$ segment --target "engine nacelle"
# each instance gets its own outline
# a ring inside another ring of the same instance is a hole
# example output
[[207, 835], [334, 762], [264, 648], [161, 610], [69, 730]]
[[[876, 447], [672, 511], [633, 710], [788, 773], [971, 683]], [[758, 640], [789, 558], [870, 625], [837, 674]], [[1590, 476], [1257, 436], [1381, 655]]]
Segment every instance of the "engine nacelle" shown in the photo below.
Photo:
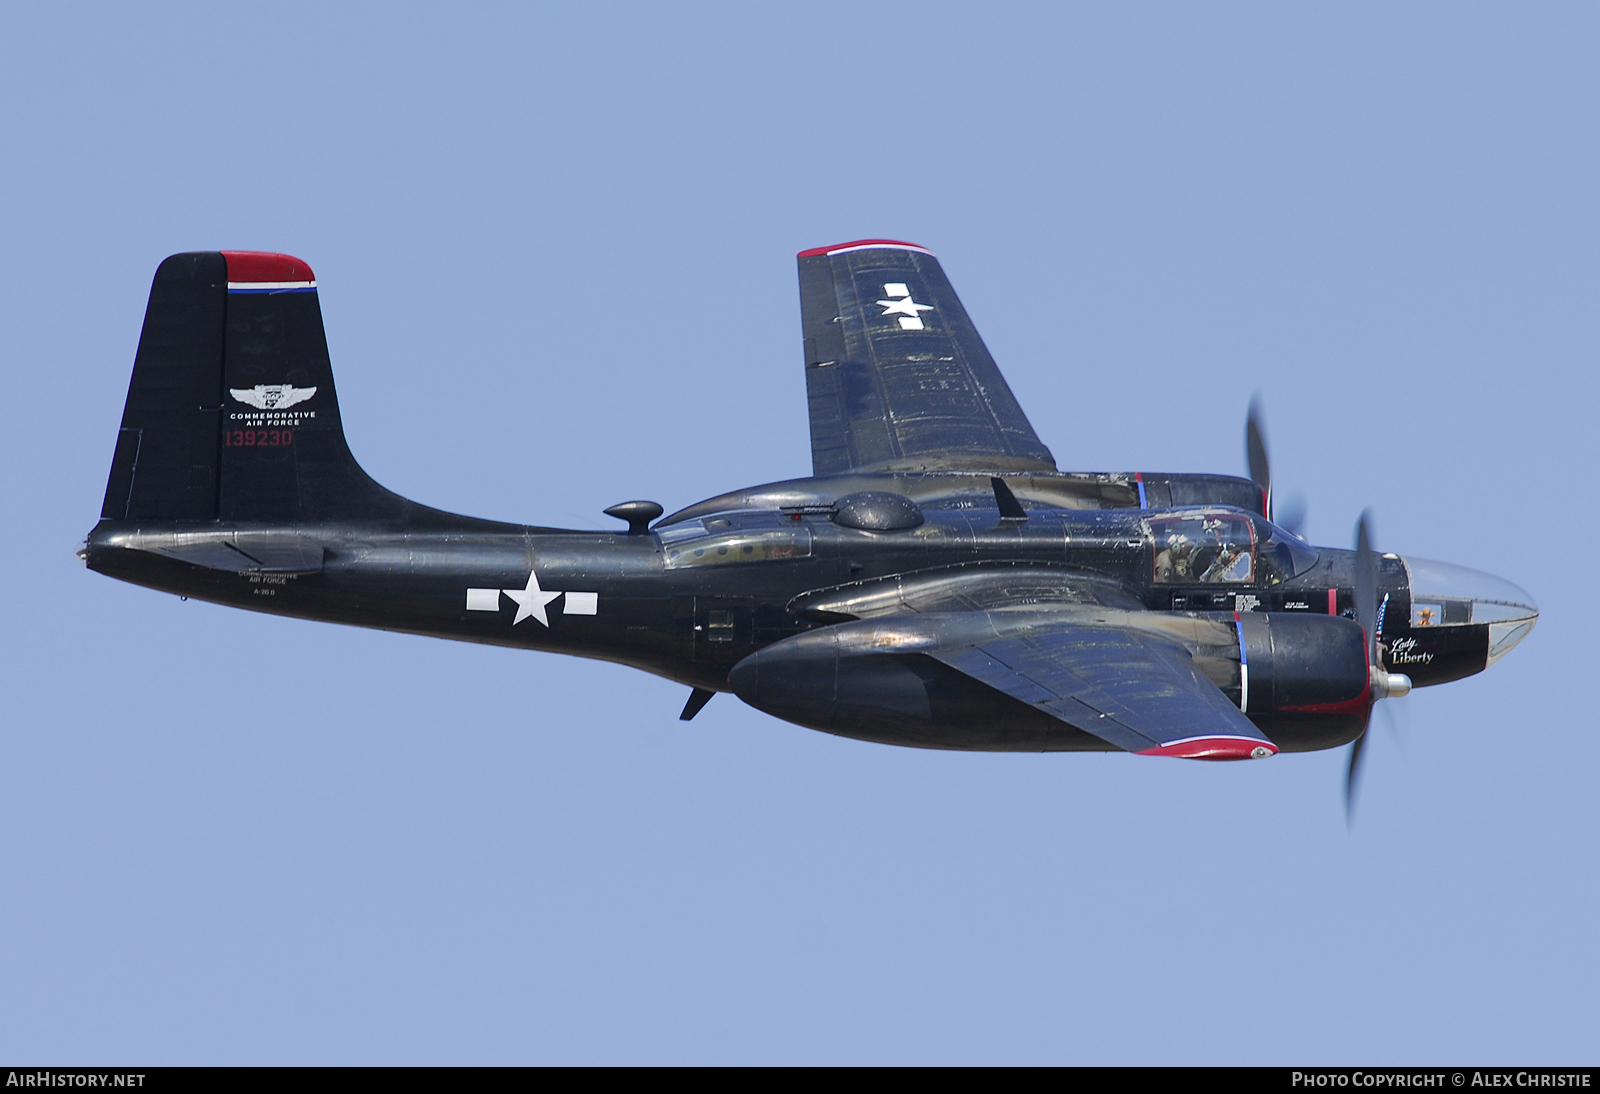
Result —
[[1357, 622], [1338, 616], [1291, 613], [1242, 613], [1238, 618], [1241, 651], [1237, 700], [1246, 714], [1309, 713], [1360, 713], [1364, 718], [1369, 701], [1370, 675], [1365, 634]]

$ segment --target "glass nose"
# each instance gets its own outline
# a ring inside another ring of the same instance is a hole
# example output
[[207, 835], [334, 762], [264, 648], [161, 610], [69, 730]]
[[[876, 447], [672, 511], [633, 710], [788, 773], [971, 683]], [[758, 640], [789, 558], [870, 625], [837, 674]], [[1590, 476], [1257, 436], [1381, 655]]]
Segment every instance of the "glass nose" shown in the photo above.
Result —
[[1527, 636], [1537, 622], [1538, 610], [1533, 598], [1523, 589], [1503, 579], [1468, 567], [1407, 556], [1404, 561], [1409, 577], [1411, 600], [1411, 627], [1489, 625], [1488, 664], [1492, 664]]

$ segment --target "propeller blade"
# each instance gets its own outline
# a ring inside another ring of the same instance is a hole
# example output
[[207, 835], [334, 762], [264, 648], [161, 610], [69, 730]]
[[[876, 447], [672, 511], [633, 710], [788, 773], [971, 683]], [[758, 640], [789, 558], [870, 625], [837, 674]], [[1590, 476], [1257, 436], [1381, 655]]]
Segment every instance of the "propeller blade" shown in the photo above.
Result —
[[1248, 407], [1245, 436], [1247, 464], [1250, 478], [1262, 487], [1266, 495], [1266, 517], [1272, 520], [1272, 485], [1269, 461], [1264, 434], [1264, 415], [1259, 394], [1253, 396]]
[[1303, 538], [1303, 530], [1307, 514], [1307, 501], [1304, 494], [1297, 492], [1288, 497], [1281, 507], [1275, 505], [1276, 511], [1272, 518], [1273, 522], [1295, 536]]
[[[1363, 510], [1355, 528], [1354, 575], [1356, 614], [1365, 634], [1371, 679], [1370, 702], [1387, 697], [1399, 697], [1410, 693], [1413, 684], [1405, 674], [1388, 672], [1383, 669], [1379, 657], [1377, 632], [1379, 556], [1372, 544], [1372, 512]], [[1354, 805], [1359, 787], [1366, 745], [1371, 733], [1371, 715], [1373, 707], [1369, 706], [1367, 723], [1358, 737], [1352, 742], [1345, 781], [1345, 803], [1347, 823], [1352, 822]], [[1392, 715], [1386, 714], [1393, 728]]]
[[1353, 824], [1353, 811], [1361, 774], [1364, 751], [1368, 735], [1366, 728], [1352, 743], [1347, 768], [1344, 792], [1344, 797], [1347, 825]]
[[1369, 664], [1376, 665], [1376, 642], [1377, 582], [1378, 560], [1371, 543], [1371, 510], [1367, 509], [1360, 515], [1355, 531], [1355, 608], [1358, 621], [1363, 628], [1367, 640]]
[[1382, 711], [1390, 737], [1403, 752], [1405, 737], [1408, 731], [1409, 715], [1409, 708], [1407, 704], [1384, 703], [1375, 708]]

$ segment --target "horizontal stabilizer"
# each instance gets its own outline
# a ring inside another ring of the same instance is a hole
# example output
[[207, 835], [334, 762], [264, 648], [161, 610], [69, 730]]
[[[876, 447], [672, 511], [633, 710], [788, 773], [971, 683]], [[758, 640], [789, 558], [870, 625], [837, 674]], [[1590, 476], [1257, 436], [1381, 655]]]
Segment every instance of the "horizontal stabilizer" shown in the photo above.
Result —
[[324, 550], [321, 544], [302, 536], [286, 533], [265, 532], [257, 533], [239, 533], [150, 535], [136, 537], [128, 546], [164, 555], [195, 566], [231, 572], [304, 573], [320, 571], [323, 566]]

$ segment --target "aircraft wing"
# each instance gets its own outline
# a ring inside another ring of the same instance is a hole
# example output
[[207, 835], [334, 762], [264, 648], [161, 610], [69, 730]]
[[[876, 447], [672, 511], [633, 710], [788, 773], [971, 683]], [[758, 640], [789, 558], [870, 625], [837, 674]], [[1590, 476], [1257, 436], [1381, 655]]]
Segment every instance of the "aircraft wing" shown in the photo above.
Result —
[[1209, 759], [1241, 759], [1273, 754], [1277, 749], [1201, 671], [1185, 650], [1150, 636], [1116, 628], [1066, 623], [1038, 631], [994, 637], [966, 647], [930, 649], [924, 652], [950, 667], [1125, 750], [1143, 754]]
[[869, 239], [801, 252], [798, 259], [814, 475], [820, 476], [884, 470], [964, 470], [986, 472], [1055, 470], [1054, 458], [1034, 432], [933, 254], [915, 244]]

